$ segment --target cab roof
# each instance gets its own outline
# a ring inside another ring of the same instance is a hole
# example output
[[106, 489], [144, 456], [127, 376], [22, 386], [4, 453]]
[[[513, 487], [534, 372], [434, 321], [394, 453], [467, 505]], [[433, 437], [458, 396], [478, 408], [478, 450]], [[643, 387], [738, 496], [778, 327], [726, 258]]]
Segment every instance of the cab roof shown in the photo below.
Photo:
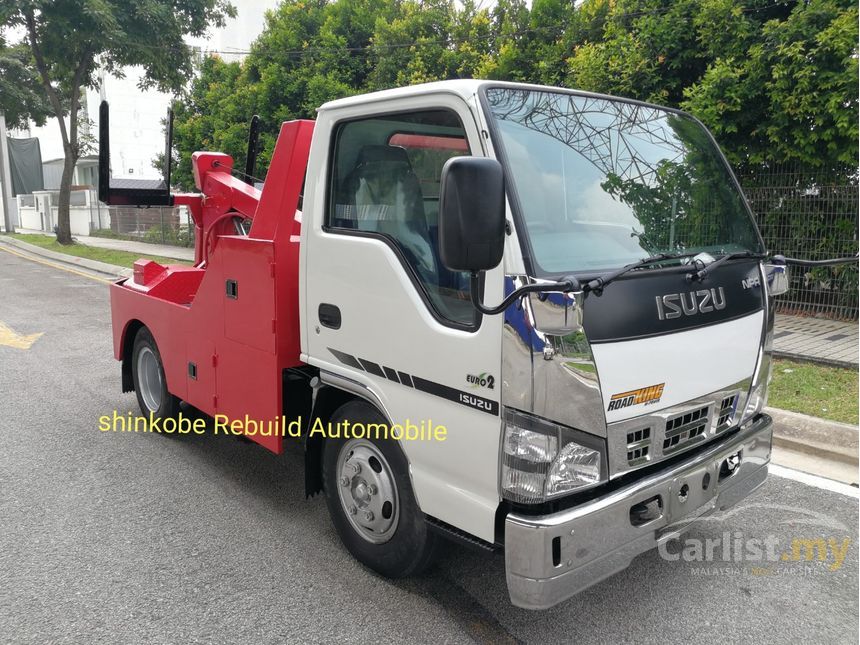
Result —
[[[356, 95], [330, 101], [319, 107], [318, 111], [342, 108], [372, 102], [402, 98], [442, 92], [455, 94], [464, 99], [468, 99], [476, 93], [480, 86], [489, 83], [490, 81], [475, 79], [459, 79], [434, 82], [396, 88]], [[516, 85], [511, 83], [503, 83], [507, 85]]]
[[455, 79], [407, 86], [351, 96], [327, 102], [318, 108], [318, 112], [343, 108], [380, 101], [419, 96], [423, 94], [443, 93], [454, 94], [465, 100], [469, 100], [484, 86], [501, 87], [571, 93], [578, 95], [609, 100], [618, 100], [677, 113], [684, 113], [674, 108], [623, 97], [619, 97], [569, 88], [556, 87], [533, 84], [480, 79]]

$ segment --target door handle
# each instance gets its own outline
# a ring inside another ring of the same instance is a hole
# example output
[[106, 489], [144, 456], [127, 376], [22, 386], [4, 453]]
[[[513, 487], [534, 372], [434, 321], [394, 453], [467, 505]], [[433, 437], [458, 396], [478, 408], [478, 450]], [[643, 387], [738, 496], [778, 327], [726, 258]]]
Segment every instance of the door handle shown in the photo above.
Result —
[[320, 324], [331, 329], [340, 329], [342, 320], [340, 309], [335, 305], [327, 303], [320, 303], [318, 310], [318, 316]]

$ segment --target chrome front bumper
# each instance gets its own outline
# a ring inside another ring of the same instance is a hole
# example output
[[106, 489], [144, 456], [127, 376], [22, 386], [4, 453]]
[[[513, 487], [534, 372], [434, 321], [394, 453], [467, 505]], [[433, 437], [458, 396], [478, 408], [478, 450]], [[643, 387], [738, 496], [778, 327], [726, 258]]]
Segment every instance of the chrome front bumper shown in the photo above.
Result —
[[[505, 530], [505, 554], [507, 583], [512, 603], [523, 608], [546, 609], [570, 597], [629, 566], [633, 558], [684, 532], [697, 520], [715, 511], [730, 508], [765, 482], [772, 444], [772, 420], [766, 415], [759, 415], [752, 424], [678, 463], [598, 498], [555, 514], [535, 517], [512, 513], [507, 516]], [[721, 468], [728, 458], [740, 454], [740, 462], [731, 474], [720, 479]], [[638, 505], [650, 501], [653, 512], [644, 523]]]

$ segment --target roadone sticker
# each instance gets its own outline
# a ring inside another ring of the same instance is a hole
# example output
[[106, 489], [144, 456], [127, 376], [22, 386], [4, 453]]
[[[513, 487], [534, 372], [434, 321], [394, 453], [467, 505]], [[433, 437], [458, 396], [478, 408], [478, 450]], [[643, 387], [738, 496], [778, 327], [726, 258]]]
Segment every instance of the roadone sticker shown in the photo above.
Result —
[[665, 384], [666, 383], [662, 383], [612, 395], [608, 406], [607, 411], [611, 411], [642, 404], [646, 405], [656, 403], [661, 399]]

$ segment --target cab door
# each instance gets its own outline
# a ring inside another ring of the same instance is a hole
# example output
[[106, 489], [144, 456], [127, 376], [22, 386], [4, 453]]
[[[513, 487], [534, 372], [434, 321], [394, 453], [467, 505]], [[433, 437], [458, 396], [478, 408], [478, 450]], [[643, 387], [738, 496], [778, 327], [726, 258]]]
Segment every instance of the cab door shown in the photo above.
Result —
[[[446, 440], [404, 440], [400, 442], [410, 464], [413, 487], [424, 512], [492, 542], [497, 502], [500, 428], [500, 349], [503, 317], [479, 315], [470, 304], [468, 274], [446, 270], [439, 258], [438, 231], [439, 182], [444, 161], [456, 155], [484, 155], [474, 115], [463, 100], [448, 93], [320, 110], [308, 174], [315, 177], [313, 189], [306, 190], [302, 245], [303, 344], [307, 361], [324, 372], [350, 378], [394, 425], [446, 426]], [[503, 269], [501, 265], [485, 275], [483, 301], [498, 304], [503, 292]]]

